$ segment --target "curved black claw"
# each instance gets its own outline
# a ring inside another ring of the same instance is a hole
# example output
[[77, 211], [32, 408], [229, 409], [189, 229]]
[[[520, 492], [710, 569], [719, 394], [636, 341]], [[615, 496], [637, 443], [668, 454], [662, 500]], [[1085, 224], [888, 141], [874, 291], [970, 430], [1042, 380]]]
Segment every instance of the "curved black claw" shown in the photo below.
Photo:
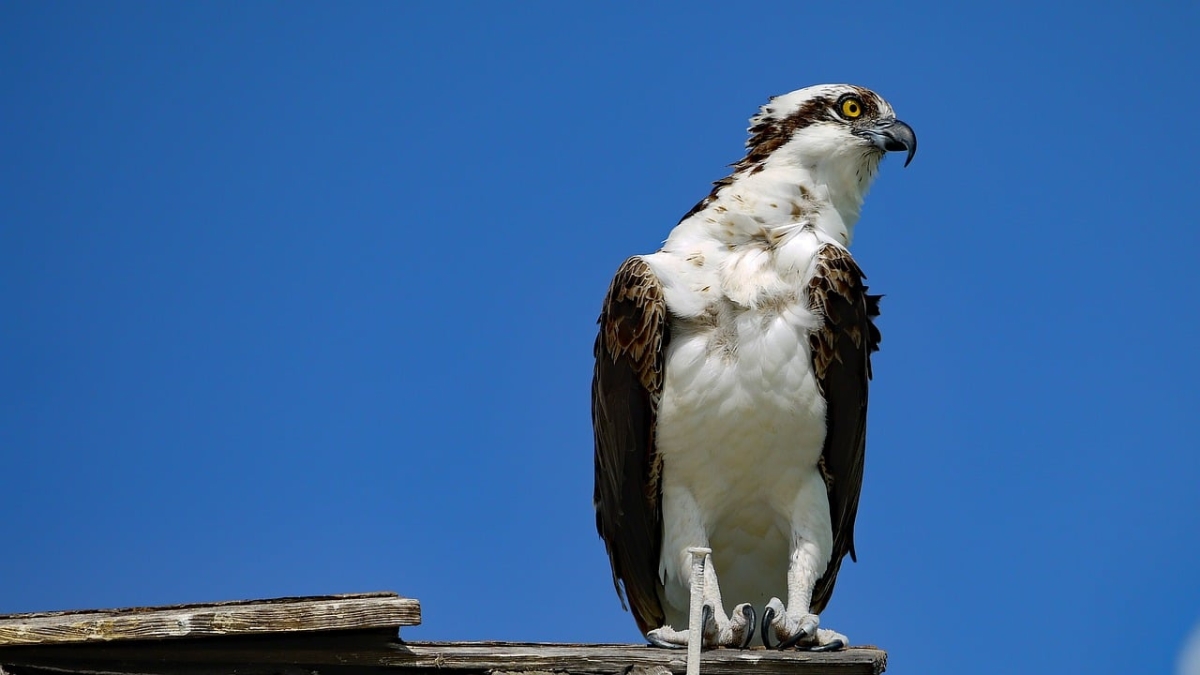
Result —
[[714, 613], [712, 606], [708, 604], [704, 604], [702, 608], [701, 635], [701, 648], [704, 649], [704, 636], [715, 633], [717, 629]]
[[775, 648], [771, 643], [769, 637], [769, 628], [775, 616], [775, 610], [769, 606], [765, 608], [763, 620], [761, 626], [761, 637], [764, 648], [770, 650]]
[[769, 637], [771, 623], [775, 617], [775, 610], [769, 606], [764, 610], [764, 618], [761, 627], [761, 636], [764, 647], [769, 650], [772, 649], [784, 650], [793, 648], [803, 640], [813, 637], [815, 634], [815, 627], [811, 632], [802, 628], [797, 633], [797, 634], [777, 645], [772, 646]]
[[791, 649], [797, 646], [801, 640], [811, 637], [811, 634], [803, 630], [799, 630], [796, 635], [781, 643], [778, 647], [779, 650]]
[[835, 639], [824, 645], [819, 645], [812, 648], [808, 651], [817, 652], [827, 652], [840, 650], [846, 647], [846, 644], [840, 639]]
[[746, 627], [745, 637], [738, 649], [748, 649], [753, 638], [754, 634], [754, 627], [756, 624], [756, 614], [752, 605], [748, 604], [743, 606], [742, 613], [746, 620]]

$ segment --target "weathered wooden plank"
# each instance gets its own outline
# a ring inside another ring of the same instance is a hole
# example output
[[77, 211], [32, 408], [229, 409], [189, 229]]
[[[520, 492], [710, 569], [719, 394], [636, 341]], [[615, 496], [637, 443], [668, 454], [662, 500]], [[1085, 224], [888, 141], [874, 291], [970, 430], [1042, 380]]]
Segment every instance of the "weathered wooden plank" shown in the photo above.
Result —
[[[0, 675], [302, 675], [319, 671], [323, 675], [430, 675], [429, 670], [455, 670], [460, 675], [528, 675], [541, 672], [574, 675], [673, 675], [685, 672], [685, 652], [638, 645], [473, 642], [398, 642], [397, 627], [420, 623], [420, 603], [389, 592], [137, 608], [0, 615], [0, 669]], [[862, 647], [829, 654], [756, 650], [714, 650], [702, 654], [702, 671], [707, 675], [826, 675], [835, 673], [877, 675], [886, 668], [886, 653], [874, 648]]]
[[[549, 671], [599, 675], [624, 671], [629, 668], [653, 669], [660, 666], [676, 674], [686, 671], [686, 652], [639, 645], [566, 644], [484, 642], [461, 642], [439, 643], [405, 642], [392, 646], [393, 656], [383, 658], [380, 663], [391, 667], [454, 669], [493, 671]], [[886, 668], [886, 652], [870, 647], [859, 647], [831, 653], [819, 653], [792, 651], [744, 650], [715, 650], [702, 652], [701, 671], [707, 675], [780, 674], [808, 674], [859, 673], [877, 675]]]
[[[607, 675], [631, 673], [685, 673], [685, 652], [659, 649], [643, 645], [470, 642], [440, 643], [395, 641], [391, 632], [373, 630], [291, 635], [244, 636], [161, 641], [55, 644], [0, 648], [0, 664], [16, 668], [13, 675], [25, 675], [27, 669], [86, 675], [169, 675], [281, 673], [298, 667], [303, 674], [314, 670], [330, 675], [339, 668], [358, 675], [431, 675], [430, 671], [456, 671], [460, 675], [493, 675], [546, 671], [576, 675]], [[702, 654], [702, 672], [706, 675], [877, 675], [886, 667], [886, 653], [868, 646], [824, 654], [754, 650], [714, 650]]]
[[[8, 671], [10, 675], [313, 675], [313, 670], [298, 666], [286, 666], [263, 664], [173, 664], [169, 665], [157, 664], [146, 664], [146, 667], [138, 669], [98, 670], [87, 668], [57, 668], [37, 666], [17, 666]], [[328, 666], [317, 671], [317, 675], [401, 675], [398, 671], [379, 668]], [[476, 675], [487, 675], [482, 672]]]
[[396, 629], [392, 627], [361, 630], [306, 633], [282, 633], [261, 635], [209, 636], [171, 640], [152, 640], [46, 644], [0, 647], [0, 664], [72, 667], [79, 663], [88, 663], [98, 667], [103, 664], [132, 664], [142, 662], [160, 662], [166, 664], [258, 663], [275, 665], [288, 664], [314, 665], [361, 664], [378, 666], [380, 655], [390, 654], [391, 645], [397, 642]]
[[371, 629], [418, 625], [421, 618], [419, 600], [398, 597], [394, 592], [327, 596], [320, 596], [153, 607], [0, 615], [0, 646], [54, 644], [123, 640], [150, 640], [154, 639]]

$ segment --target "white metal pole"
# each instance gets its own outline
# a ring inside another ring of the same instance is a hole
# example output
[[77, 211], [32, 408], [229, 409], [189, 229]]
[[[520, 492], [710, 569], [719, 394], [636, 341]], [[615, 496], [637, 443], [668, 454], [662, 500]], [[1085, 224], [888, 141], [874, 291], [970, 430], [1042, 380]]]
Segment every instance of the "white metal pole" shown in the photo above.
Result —
[[687, 550], [691, 556], [691, 579], [689, 615], [689, 635], [686, 675], [699, 675], [700, 657], [703, 638], [703, 614], [705, 575], [705, 569], [708, 557], [711, 553], [711, 549], [702, 547], [691, 547]]

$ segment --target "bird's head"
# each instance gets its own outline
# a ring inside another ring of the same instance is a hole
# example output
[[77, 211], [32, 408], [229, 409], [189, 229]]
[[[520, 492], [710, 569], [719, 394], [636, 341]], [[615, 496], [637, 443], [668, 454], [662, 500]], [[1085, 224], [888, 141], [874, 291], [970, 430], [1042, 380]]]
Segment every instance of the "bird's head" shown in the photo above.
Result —
[[757, 172], [777, 166], [803, 168], [816, 180], [833, 188], [855, 191], [859, 200], [866, 191], [884, 154], [890, 151], [906, 152], [905, 167], [913, 159], [917, 145], [915, 133], [909, 125], [897, 119], [891, 105], [873, 91], [852, 85], [839, 84], [812, 86], [772, 98], [750, 121], [747, 155], [737, 166], [739, 170]]

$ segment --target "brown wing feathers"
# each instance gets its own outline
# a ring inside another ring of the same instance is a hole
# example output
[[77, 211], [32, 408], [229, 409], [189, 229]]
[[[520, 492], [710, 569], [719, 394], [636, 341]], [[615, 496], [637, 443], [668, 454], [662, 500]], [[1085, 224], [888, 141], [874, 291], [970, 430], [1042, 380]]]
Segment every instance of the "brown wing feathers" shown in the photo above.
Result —
[[827, 429], [820, 467], [828, 491], [834, 540], [833, 553], [826, 572], [814, 588], [810, 611], [820, 614], [830, 598], [842, 560], [847, 553], [855, 560], [853, 531], [863, 476], [868, 385], [871, 375], [870, 354], [878, 349], [881, 336], [872, 319], [879, 315], [879, 296], [867, 294], [863, 274], [847, 250], [838, 246], [826, 245], [819, 253], [818, 272], [809, 284], [811, 309], [824, 317], [823, 327], [811, 335], [810, 344], [815, 374], [827, 404]]
[[664, 624], [665, 618], [658, 593], [657, 574], [662, 532], [660, 466], [653, 441], [663, 380], [664, 354], [668, 339], [667, 312], [660, 282], [641, 258], [630, 258], [620, 267], [608, 291], [599, 320], [600, 327], [595, 346], [596, 363], [592, 391], [592, 411], [595, 434], [595, 503], [597, 528], [610, 558], [617, 595], [626, 597], [643, 634]]

